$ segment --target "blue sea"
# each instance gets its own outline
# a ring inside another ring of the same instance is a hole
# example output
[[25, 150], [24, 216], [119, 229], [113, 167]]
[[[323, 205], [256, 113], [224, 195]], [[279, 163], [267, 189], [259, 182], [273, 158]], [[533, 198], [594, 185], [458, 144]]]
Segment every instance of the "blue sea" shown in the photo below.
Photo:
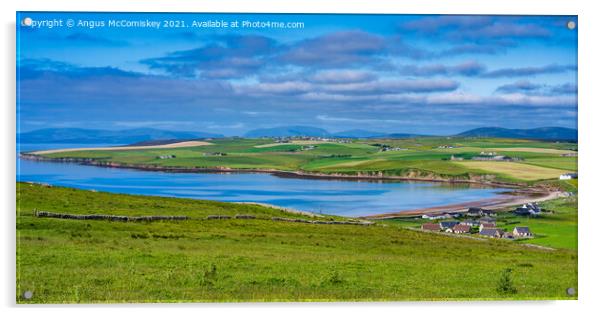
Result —
[[[75, 164], [31, 161], [17, 158], [17, 181], [29, 181], [82, 189], [121, 193], [213, 200], [229, 202], [257, 202], [318, 213], [348, 216], [362, 216], [454, 204], [492, 198], [508, 189], [477, 187], [466, 185], [424, 182], [348, 180], [291, 178], [262, 173], [173, 173], [87, 166]], [[23, 151], [58, 148], [99, 147], [105, 144], [20, 144], [16, 150]]]

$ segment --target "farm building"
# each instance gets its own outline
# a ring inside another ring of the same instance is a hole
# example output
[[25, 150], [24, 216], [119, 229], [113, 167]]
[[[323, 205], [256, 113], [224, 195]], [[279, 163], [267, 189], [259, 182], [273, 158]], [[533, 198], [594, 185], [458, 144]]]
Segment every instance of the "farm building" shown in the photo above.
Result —
[[504, 231], [502, 229], [496, 228], [485, 228], [487, 229], [483, 229], [478, 233], [481, 235], [486, 237], [495, 238], [500, 238], [504, 235]]
[[441, 228], [439, 224], [433, 223], [426, 223], [422, 224], [422, 230], [435, 231], [439, 232]]
[[174, 155], [161, 155], [156, 158], [161, 159], [172, 159], [177, 157]]
[[578, 178], [578, 174], [576, 173], [564, 173], [566, 174], [562, 174], [559, 176], [559, 180], [565, 180], [576, 179]]
[[512, 233], [514, 237], [531, 237], [532, 235], [528, 227], [517, 227], [519, 226], [515, 227]]

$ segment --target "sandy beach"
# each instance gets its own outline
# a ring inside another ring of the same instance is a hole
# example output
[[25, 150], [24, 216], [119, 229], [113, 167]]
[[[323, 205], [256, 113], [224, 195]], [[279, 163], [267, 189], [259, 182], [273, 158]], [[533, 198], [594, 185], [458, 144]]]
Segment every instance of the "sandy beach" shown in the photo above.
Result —
[[127, 150], [150, 149], [159, 149], [176, 148], [191, 147], [213, 145], [212, 143], [201, 141], [186, 141], [182, 142], [179, 142], [160, 145], [136, 146], [105, 147], [79, 148], [57, 149], [37, 151], [31, 152], [31, 154], [35, 154], [37, 155], [59, 153], [64, 152], [87, 151], [93, 150], [96, 151], [104, 151]]
[[369, 219], [387, 219], [405, 217], [413, 217], [428, 214], [440, 214], [450, 212], [467, 212], [470, 207], [479, 207], [494, 210], [498, 210], [531, 202], [541, 202], [558, 198], [563, 196], [563, 192], [559, 191], [518, 190], [503, 194], [499, 197], [491, 199], [481, 200], [465, 203], [448, 205], [435, 207], [411, 210], [407, 210], [396, 212], [381, 214], [377, 214], [361, 217]]

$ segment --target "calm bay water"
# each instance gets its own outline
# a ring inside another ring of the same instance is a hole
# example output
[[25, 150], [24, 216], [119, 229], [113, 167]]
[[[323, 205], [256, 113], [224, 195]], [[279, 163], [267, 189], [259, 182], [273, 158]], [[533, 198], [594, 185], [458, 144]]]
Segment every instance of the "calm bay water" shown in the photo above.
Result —
[[[394, 181], [362, 181], [283, 178], [268, 174], [226, 173], [171, 173], [85, 166], [74, 164], [40, 162], [17, 159], [17, 181], [29, 181], [47, 183], [53, 185], [110, 192], [214, 200], [230, 202], [258, 202], [319, 213], [353, 216], [359, 216], [468, 202], [495, 197], [499, 193], [508, 190], [496, 188], [477, 188], [466, 185], [453, 185], [442, 183]], [[75, 147], [99, 147], [103, 144], [21, 144], [17, 151]]]

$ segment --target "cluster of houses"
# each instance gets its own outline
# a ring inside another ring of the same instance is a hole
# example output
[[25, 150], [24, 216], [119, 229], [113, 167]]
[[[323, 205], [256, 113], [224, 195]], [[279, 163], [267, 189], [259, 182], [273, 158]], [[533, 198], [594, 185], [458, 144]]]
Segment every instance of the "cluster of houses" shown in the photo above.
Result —
[[[503, 161], [507, 162], [516, 161], [520, 161], [524, 159], [517, 157], [512, 157], [501, 155], [490, 155], [490, 153], [486, 153], [488, 154], [471, 157], [471, 160], [478, 161]], [[455, 161], [461, 161], [465, 159], [462, 157], [458, 157], [454, 155], [451, 155], [450, 160]]]
[[312, 136], [292, 136], [288, 137], [273, 137], [272, 140], [276, 143], [290, 143], [295, 140], [300, 141], [298, 140], [305, 141], [328, 142], [343, 143], [351, 143], [351, 139], [339, 138], [332, 138]]
[[[519, 238], [528, 238], [533, 236], [528, 227], [522, 226], [515, 227], [511, 232], [507, 232], [503, 229], [496, 226], [496, 219], [494, 218], [497, 214], [493, 211], [476, 208], [470, 208], [466, 214], [466, 218], [461, 221], [457, 220], [446, 220], [436, 223], [432, 222], [423, 224], [421, 229], [426, 231], [443, 232], [457, 234], [477, 234], [484, 237], [512, 239]], [[463, 216], [458, 213], [445, 213], [447, 214], [429, 215], [425, 215], [422, 217], [426, 219], [437, 220], [455, 218]]]
[[302, 146], [301, 148], [301, 152], [302, 151], [312, 150], [316, 148], [318, 146], [312, 145], [305, 145], [307, 146]]
[[393, 147], [389, 145], [384, 144], [380, 146], [380, 150], [381, 152], [396, 151], [408, 150], [407, 148], [395, 147]]
[[479, 161], [519, 161], [523, 158], [505, 156], [503, 155], [482, 155], [478, 156], [472, 157], [472, 160]]
[[228, 153], [220, 152], [206, 152], [208, 153], [203, 153], [203, 156], [226, 156], [227, 154]]
[[459, 148], [459, 146], [445, 145], [441, 145], [436, 148], [441, 149], [450, 149]]
[[576, 173], [564, 173], [566, 174], [562, 174], [559, 176], [559, 180], [565, 180], [576, 179], [578, 178], [578, 174]]
[[574, 153], [567, 153], [561, 154], [561, 157], [577, 157], [578, 155], [578, 153], [576, 152], [572, 152]]

